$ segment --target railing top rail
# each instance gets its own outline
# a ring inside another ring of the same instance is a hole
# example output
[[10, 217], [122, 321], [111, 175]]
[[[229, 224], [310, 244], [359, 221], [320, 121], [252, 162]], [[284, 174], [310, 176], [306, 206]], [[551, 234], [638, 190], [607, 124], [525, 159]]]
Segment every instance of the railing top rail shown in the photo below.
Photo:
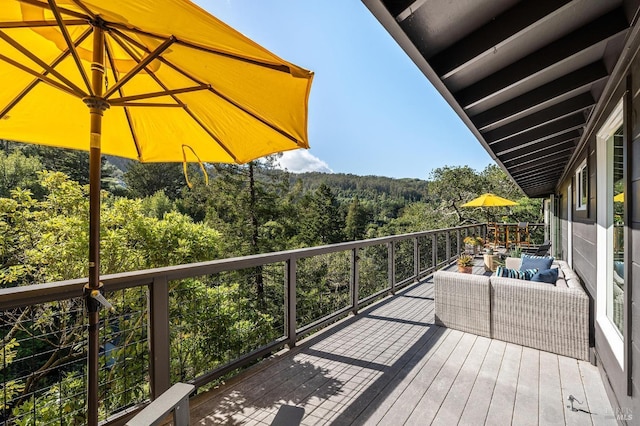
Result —
[[[156, 278], [162, 277], [170, 281], [213, 274], [228, 271], [250, 268], [272, 263], [291, 261], [308, 257], [389, 243], [447, 232], [477, 227], [486, 225], [483, 222], [455, 227], [409, 233], [321, 246], [216, 260], [173, 266], [127, 272], [102, 276], [100, 279], [106, 291], [112, 291], [146, 285], [151, 285]], [[82, 286], [88, 282], [86, 278], [0, 289], [0, 311], [34, 304], [79, 297], [82, 297]]]

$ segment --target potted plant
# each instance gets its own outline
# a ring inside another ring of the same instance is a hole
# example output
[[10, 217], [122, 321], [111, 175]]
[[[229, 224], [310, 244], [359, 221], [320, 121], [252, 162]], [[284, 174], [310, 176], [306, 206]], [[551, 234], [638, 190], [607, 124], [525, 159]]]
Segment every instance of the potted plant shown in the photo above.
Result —
[[458, 268], [458, 272], [467, 273], [472, 273], [472, 269], [474, 262], [474, 260], [472, 256], [464, 253], [459, 256], [459, 257], [457, 261]]
[[472, 247], [473, 254], [477, 254], [478, 252], [478, 248], [484, 245], [484, 240], [479, 236], [468, 236], [464, 238], [464, 243]]

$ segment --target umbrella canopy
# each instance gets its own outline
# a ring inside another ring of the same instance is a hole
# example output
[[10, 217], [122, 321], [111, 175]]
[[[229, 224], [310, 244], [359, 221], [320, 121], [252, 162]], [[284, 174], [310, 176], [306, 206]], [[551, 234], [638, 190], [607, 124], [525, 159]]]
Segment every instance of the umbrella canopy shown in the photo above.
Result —
[[486, 193], [462, 205], [461, 207], [492, 207], [511, 206], [518, 205], [518, 203], [512, 201], [495, 195], [490, 193]]
[[[104, 110], [101, 144], [102, 153], [150, 162], [189, 161], [244, 163], [275, 152], [308, 147], [307, 128], [307, 102], [313, 74], [281, 59], [186, 0], [57, 0], [48, 2], [40, 0], [0, 0], [0, 135], [4, 139], [77, 149], [89, 150], [90, 123], [86, 103]], [[101, 72], [101, 96], [93, 86], [92, 72]], [[98, 31], [104, 38], [97, 53], [94, 45]]]
[[98, 303], [100, 299], [99, 266], [100, 158], [103, 153], [150, 162], [213, 162], [244, 163], [271, 153], [308, 147], [307, 126], [307, 105], [313, 73], [281, 59], [186, 0], [0, 0], [0, 139], [90, 151], [90, 212], [89, 283], [85, 290], [89, 320], [88, 369], [88, 423], [92, 426], [98, 423]]
[[614, 202], [624, 202], [624, 193], [620, 193], [613, 197]]

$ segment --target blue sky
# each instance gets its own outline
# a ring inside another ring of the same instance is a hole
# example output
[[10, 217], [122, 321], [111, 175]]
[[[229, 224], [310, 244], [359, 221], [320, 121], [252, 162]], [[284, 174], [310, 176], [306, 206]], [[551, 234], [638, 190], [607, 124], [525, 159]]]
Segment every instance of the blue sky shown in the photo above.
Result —
[[309, 151], [300, 150], [285, 154], [283, 164], [291, 171], [319, 170], [360, 175], [376, 175], [400, 178], [405, 177], [426, 179], [433, 169], [447, 165], [468, 165], [477, 170], [483, 169], [493, 161], [468, 129], [389, 34], [359, 0], [195, 0], [201, 7], [284, 59], [315, 72], [309, 103], [309, 136], [311, 147]]

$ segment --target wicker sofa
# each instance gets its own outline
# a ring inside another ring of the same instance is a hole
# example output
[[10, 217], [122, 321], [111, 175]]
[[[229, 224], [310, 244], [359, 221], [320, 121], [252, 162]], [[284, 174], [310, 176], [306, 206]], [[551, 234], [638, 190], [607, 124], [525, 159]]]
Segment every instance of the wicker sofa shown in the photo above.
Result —
[[542, 350], [583, 360], [588, 360], [589, 336], [588, 326], [589, 312], [589, 300], [581, 285], [578, 277], [565, 261], [556, 261], [553, 266], [559, 268], [559, 277], [555, 285], [494, 276], [490, 277], [444, 271], [439, 271], [434, 274], [435, 294], [435, 316], [436, 324], [480, 335]]

